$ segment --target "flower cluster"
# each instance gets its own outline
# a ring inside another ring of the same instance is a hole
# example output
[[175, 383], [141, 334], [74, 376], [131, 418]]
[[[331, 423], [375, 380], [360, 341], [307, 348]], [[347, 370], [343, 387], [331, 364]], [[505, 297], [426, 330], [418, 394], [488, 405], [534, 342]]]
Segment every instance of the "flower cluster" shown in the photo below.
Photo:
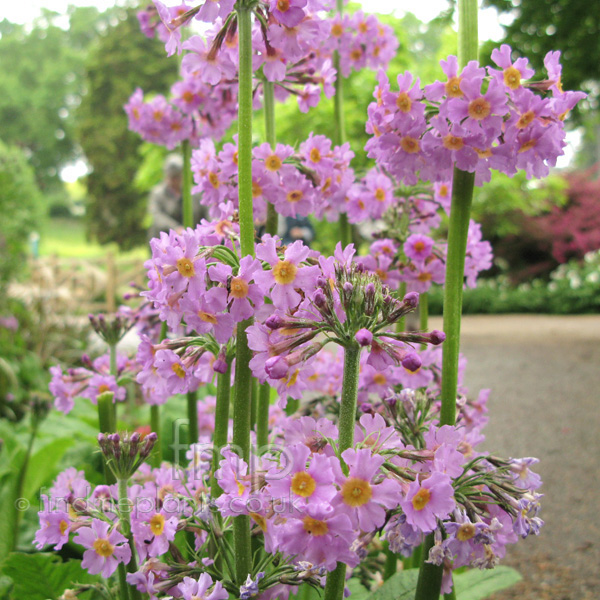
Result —
[[[257, 221], [263, 221], [266, 217], [267, 202], [273, 205], [279, 214], [292, 217], [313, 214], [318, 218], [325, 216], [330, 220], [335, 220], [344, 207], [347, 191], [355, 177], [349, 163], [354, 155], [348, 144], [332, 147], [331, 141], [323, 135], [311, 135], [307, 140], [301, 143], [297, 152], [290, 146], [278, 144], [272, 149], [267, 142], [254, 148], [252, 172], [254, 214]], [[227, 143], [218, 154], [213, 142], [208, 139], [201, 141], [199, 149], [192, 152], [192, 169], [196, 186], [193, 191], [202, 193], [201, 203], [209, 207], [212, 216], [220, 203], [230, 199], [237, 203], [237, 144]]]
[[205, 83], [194, 73], [190, 73], [172, 86], [169, 100], [164, 95], [157, 95], [149, 100], [145, 100], [143, 91], [138, 87], [124, 108], [128, 118], [129, 129], [136, 132], [146, 141], [173, 149], [184, 140], [188, 140], [196, 146], [202, 138], [221, 138], [236, 116], [237, 105], [236, 86], [232, 85], [212, 86]]
[[[400, 181], [412, 186], [419, 181], [446, 181], [450, 179], [453, 166], [476, 175], [478, 185], [490, 180], [492, 168], [512, 176], [520, 169], [525, 170], [528, 177], [545, 177], [565, 147], [563, 117], [586, 95], [581, 92], [563, 92], [560, 82], [561, 67], [558, 62], [560, 53], [551, 51], [544, 60], [550, 79], [542, 82], [528, 82], [534, 74], [526, 59], [511, 60], [511, 47], [504, 45], [493, 52], [492, 59], [500, 69], [485, 69], [473, 60], [459, 72], [457, 57], [451, 56], [440, 64], [447, 78], [421, 88], [419, 80], [408, 73], [398, 76], [398, 91], [393, 91], [383, 71], [379, 72], [379, 83], [374, 93], [375, 101], [369, 107], [367, 129], [373, 136], [366, 145], [369, 155]], [[548, 92], [552, 95], [539, 96], [538, 91]]]

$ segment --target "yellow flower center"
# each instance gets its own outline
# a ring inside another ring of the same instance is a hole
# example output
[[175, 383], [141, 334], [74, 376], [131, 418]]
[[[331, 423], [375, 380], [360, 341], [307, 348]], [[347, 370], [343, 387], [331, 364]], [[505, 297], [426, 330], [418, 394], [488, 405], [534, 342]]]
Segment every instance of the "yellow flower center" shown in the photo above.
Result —
[[276, 283], [283, 285], [290, 284], [295, 280], [298, 269], [294, 264], [287, 260], [283, 260], [278, 262], [273, 268], [273, 273]]
[[398, 96], [396, 102], [397, 107], [401, 112], [408, 113], [411, 109], [412, 101], [406, 92], [401, 92]]
[[318, 148], [312, 148], [309, 155], [311, 161], [315, 163], [318, 163], [321, 159], [321, 154]]
[[69, 526], [69, 524], [67, 521], [63, 520], [61, 520], [59, 524], [59, 530], [62, 536], [63, 535], [64, 535]]
[[383, 373], [376, 373], [373, 378], [373, 382], [377, 385], [384, 385], [387, 381], [387, 379]]
[[290, 5], [290, 4], [289, 0], [278, 0], [277, 3], [277, 9], [281, 12], [285, 12], [289, 9]]
[[411, 136], [405, 136], [401, 138], [400, 145], [401, 149], [405, 152], [409, 154], [415, 153], [419, 152], [420, 147], [419, 146], [419, 141], [415, 138]]
[[192, 260], [184, 257], [177, 260], [176, 266], [179, 273], [181, 275], [184, 277], [189, 278], [193, 277], [195, 274], [194, 264]]
[[293, 190], [289, 192], [288, 192], [286, 196], [286, 199], [288, 202], [295, 203], [299, 201], [303, 198], [303, 194], [301, 190]]
[[475, 525], [471, 523], [463, 523], [459, 528], [457, 532], [456, 536], [459, 541], [466, 541], [474, 537], [476, 530]]
[[460, 88], [460, 84], [461, 80], [458, 76], [449, 78], [445, 85], [445, 90], [448, 97], [453, 98], [459, 98], [463, 96], [463, 92]]
[[359, 60], [362, 56], [363, 52], [361, 48], [356, 48], [352, 50], [350, 54], [350, 58], [353, 60]]
[[418, 281], [423, 282], [427, 282], [431, 280], [432, 278], [432, 274], [428, 272], [421, 272], [417, 277]]
[[316, 482], [310, 474], [304, 471], [295, 472], [291, 482], [291, 488], [292, 492], [301, 497], [310, 497], [314, 492], [316, 488]]
[[417, 241], [414, 245], [414, 250], [417, 252], [421, 252], [425, 250], [425, 243], [422, 241]]
[[165, 519], [163, 515], [159, 514], [154, 514], [156, 515], [152, 516], [149, 522], [150, 528], [153, 534], [156, 536], [162, 535], [164, 530]]
[[503, 71], [503, 79], [506, 86], [513, 90], [518, 89], [521, 85], [521, 75], [519, 71], [515, 67], [511, 66]]
[[286, 383], [286, 387], [288, 387], [288, 388], [292, 386], [296, 383], [298, 377], [299, 371], [299, 369], [297, 369], [287, 378]]
[[386, 196], [385, 191], [381, 188], [376, 188], [375, 193], [375, 198], [378, 202], [382, 202], [385, 200]]
[[240, 299], [245, 298], [247, 294], [249, 289], [249, 285], [246, 281], [239, 277], [235, 277], [231, 279], [230, 288], [230, 295], [236, 299]]
[[451, 150], [457, 151], [463, 148], [464, 144], [463, 139], [454, 135], [448, 134], [443, 139], [443, 144], [446, 149]]
[[268, 157], [265, 161], [265, 166], [267, 170], [274, 172], [279, 170], [282, 165], [282, 161], [278, 156], [273, 154]]
[[199, 310], [198, 313], [198, 317], [203, 321], [209, 323], [213, 325], [217, 324], [217, 320], [215, 315], [201, 310]]
[[331, 34], [335, 37], [340, 37], [343, 33], [343, 27], [341, 24], [337, 23], [332, 26], [331, 30]]
[[520, 116], [519, 120], [517, 121], [516, 126], [519, 129], [523, 129], [529, 125], [533, 121], [535, 117], [535, 113], [531, 110]]
[[250, 512], [249, 515], [252, 519], [260, 528], [263, 532], [264, 534], [267, 530], [267, 522], [266, 518], [258, 513]]
[[348, 506], [355, 507], [361, 506], [369, 502], [372, 496], [372, 488], [369, 482], [356, 477], [349, 477], [343, 485], [341, 491], [343, 500]]
[[518, 152], [521, 153], [525, 152], [531, 149], [536, 145], [537, 141], [536, 139], [532, 139], [522, 144]]
[[423, 487], [419, 489], [419, 490], [412, 499], [412, 503], [413, 507], [416, 511], [420, 511], [424, 509], [431, 499], [431, 495], [429, 489]]
[[313, 536], [318, 537], [322, 536], [328, 533], [328, 524], [324, 521], [318, 520], [313, 518], [309, 516], [305, 516], [303, 520], [303, 524], [304, 530], [308, 533]]
[[489, 102], [483, 98], [477, 98], [469, 103], [468, 113], [470, 117], [476, 120], [482, 120], [486, 118], [490, 114], [491, 110], [491, 106]]
[[190, 91], [188, 90], [183, 93], [182, 98], [186, 103], [191, 103], [194, 99], [194, 94]]
[[256, 198], [262, 196], [263, 190], [262, 192], [262, 188], [258, 182], [254, 181], [252, 183], [252, 194], [253, 198]]
[[438, 191], [438, 195], [441, 197], [447, 197], [449, 192], [448, 187], [446, 184], [442, 184], [444, 185], [441, 185]]
[[99, 538], [93, 542], [93, 548], [96, 553], [100, 556], [105, 558], [110, 557], [114, 551], [114, 547], [107, 539]]
[[210, 172], [208, 176], [209, 181], [214, 188], [219, 188], [220, 186], [220, 182], [217, 174], [213, 172]]
[[174, 363], [171, 368], [174, 373], [180, 378], [184, 378], [185, 376], [185, 371], [181, 364], [177, 363]]
[[237, 165], [238, 163], [238, 152], [237, 150], [233, 152], [232, 159], [233, 163]]
[[491, 148], [483, 149], [474, 148], [480, 158], [488, 158], [492, 157], [492, 153]]
[[111, 391], [109, 386], [106, 384], [102, 384], [98, 386], [98, 393], [101, 394], [106, 392]]

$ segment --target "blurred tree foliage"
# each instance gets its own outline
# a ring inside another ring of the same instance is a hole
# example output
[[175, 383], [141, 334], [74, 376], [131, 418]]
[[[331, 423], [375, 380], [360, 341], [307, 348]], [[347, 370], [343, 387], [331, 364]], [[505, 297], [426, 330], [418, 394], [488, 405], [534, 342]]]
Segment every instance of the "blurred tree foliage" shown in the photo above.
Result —
[[138, 151], [142, 142], [138, 135], [129, 131], [123, 107], [137, 86], [143, 88], [145, 92], [165, 92], [177, 76], [177, 60], [167, 60], [163, 44], [159, 41], [147, 38], [141, 33], [134, 9], [118, 12], [118, 23], [108, 29], [91, 49], [86, 62], [86, 94], [77, 113], [77, 135], [92, 171], [87, 178], [89, 200], [86, 216], [90, 233], [101, 243], [117, 242], [122, 249], [128, 249], [146, 241], [146, 236], [143, 224], [146, 211], [147, 196], [135, 187], [134, 178], [141, 161]]
[[[547, 52], [553, 50], [561, 50], [561, 60], [565, 67], [562, 73], [563, 88], [569, 90], [582, 90], [590, 94], [589, 105], [583, 102], [583, 108], [590, 105], [596, 109], [600, 98], [600, 45], [597, 40], [600, 33], [600, 8], [597, 2], [588, 0], [485, 0], [485, 4], [496, 7], [499, 11], [512, 13], [515, 17], [511, 24], [505, 27], [505, 42], [510, 44], [513, 49], [530, 60], [537, 72], [543, 70], [543, 59]], [[488, 60], [493, 48], [500, 44], [486, 44], [482, 52], [482, 59]]]
[[0, 81], [0, 121], [2, 125], [2, 138], [5, 143], [21, 147], [35, 171], [37, 182], [42, 189], [55, 188], [60, 184], [58, 175], [62, 166], [78, 157], [80, 153], [74, 136], [73, 113], [81, 100], [85, 52], [91, 42], [110, 21], [111, 10], [103, 13], [92, 7], [78, 8], [70, 6], [68, 16], [70, 28], [64, 29], [59, 26], [60, 14], [47, 10], [29, 27], [11, 23], [5, 19], [0, 22], [0, 65], [2, 65]]
[[[33, 170], [27, 161], [22, 150], [15, 147], [8, 147], [0, 141], [0, 213], [2, 217], [0, 221], [0, 254], [3, 258], [0, 262], [0, 290], [12, 276], [17, 275], [26, 271], [24, 267], [28, 236], [39, 224], [39, 220], [42, 216], [41, 199], [39, 188], [37, 187]], [[4, 295], [0, 294], [0, 300]]]

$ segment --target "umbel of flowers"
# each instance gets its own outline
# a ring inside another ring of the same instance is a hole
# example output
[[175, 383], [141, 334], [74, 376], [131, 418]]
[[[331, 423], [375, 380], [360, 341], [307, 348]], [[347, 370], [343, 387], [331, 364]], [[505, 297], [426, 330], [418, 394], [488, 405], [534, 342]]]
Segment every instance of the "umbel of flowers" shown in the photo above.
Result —
[[[148, 139], [173, 147], [181, 141], [189, 165], [184, 182], [184, 214], [190, 215], [192, 174], [211, 219], [152, 239], [144, 303], [113, 318], [93, 318], [94, 327], [109, 346], [109, 356], [83, 360], [83, 369], [52, 369], [56, 407], [68, 413], [78, 395], [97, 402], [107, 483], [93, 488], [74, 467], [61, 474], [45, 499], [35, 543], [60, 549], [69, 539], [83, 548], [83, 567], [104, 577], [103, 593], [135, 598], [287, 598], [311, 587], [324, 590], [325, 600], [342, 600], [348, 575], [370, 582], [395, 571], [398, 558], [421, 554], [417, 600], [434, 599], [452, 590], [452, 571], [465, 566], [492, 569], [503, 556], [507, 545], [539, 531], [539, 478], [532, 470], [535, 458], [503, 459], [478, 449], [486, 419], [487, 390], [470, 400], [461, 380], [466, 361], [459, 353], [461, 290], [491, 264], [491, 250], [469, 213], [473, 185], [489, 178], [490, 169], [544, 175], [564, 146], [564, 117], [582, 95], [562, 90], [557, 52], [547, 56], [548, 79], [534, 84], [525, 58], [513, 62], [508, 46], [493, 54], [498, 69], [485, 69], [476, 63], [476, 7], [472, 1], [459, 3], [460, 53], [441, 62], [446, 79], [424, 87], [410, 74], [401, 75], [394, 91], [382, 70], [368, 114], [369, 152], [377, 166], [357, 180], [337, 107], [338, 145], [316, 132], [295, 148], [277, 143], [274, 128], [275, 101], [295, 94], [303, 111], [335, 92], [339, 106], [343, 78], [354, 68], [384, 68], [397, 46], [388, 29], [362, 14], [325, 17], [326, 3], [308, 0], [208, 1], [198, 6], [165, 7], [159, 2], [139, 16], [145, 34], [162, 36], [170, 55], [183, 48], [182, 81], [173, 87], [170, 100], [160, 97], [146, 103], [138, 90], [126, 107], [132, 128]], [[152, 411], [152, 428], [160, 430], [159, 409], [172, 395], [187, 393], [191, 436], [176, 464], [161, 463], [155, 434], [116, 433], [116, 407], [134, 378]], [[352, 244], [338, 244], [334, 256], [324, 256], [298, 241], [285, 246], [276, 234], [277, 215], [343, 217], [354, 223], [379, 220], [368, 254], [360, 257]], [[426, 292], [433, 283], [445, 283], [444, 332], [427, 330]], [[117, 355], [116, 344], [126, 329], [135, 325], [142, 337], [135, 361]], [[252, 148], [252, 114], [262, 101], [268, 142]], [[215, 23], [205, 37], [193, 36], [181, 44], [181, 27], [193, 19]], [[236, 115], [239, 123], [238, 137], [218, 149], [211, 137], [220, 137]], [[406, 331], [405, 315], [420, 307], [421, 330]], [[438, 235], [444, 212], [450, 220], [447, 242]], [[254, 226], [267, 220], [267, 233], [257, 240]], [[216, 381], [216, 395], [196, 398]]]

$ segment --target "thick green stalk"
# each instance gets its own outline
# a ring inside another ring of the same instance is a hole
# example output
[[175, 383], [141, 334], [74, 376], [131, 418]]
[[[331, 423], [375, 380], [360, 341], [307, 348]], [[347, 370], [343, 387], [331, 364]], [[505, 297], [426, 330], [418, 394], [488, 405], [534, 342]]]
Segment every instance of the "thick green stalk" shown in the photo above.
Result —
[[198, 430], [198, 420], [197, 397], [197, 391], [191, 391], [186, 394], [187, 402], [188, 432], [188, 444], [197, 444], [199, 435]]
[[[254, 230], [252, 188], [252, 84], [253, 71], [252, 62], [252, 15], [250, 7], [242, 0], [237, 3], [239, 45], [238, 140], [238, 189], [241, 256], [254, 255]], [[252, 319], [237, 324], [236, 353], [235, 392], [233, 407], [234, 415], [233, 444], [235, 449], [244, 460], [249, 461], [250, 439], [250, 420], [252, 377], [249, 364], [252, 354], [248, 346], [246, 330], [252, 323]], [[235, 578], [238, 585], [243, 583], [252, 569], [252, 555], [249, 518], [245, 514], [234, 518], [233, 524], [235, 565], [236, 569]]]
[[[443, 348], [442, 381], [440, 425], [454, 425], [456, 418], [456, 402], [462, 307], [462, 294], [464, 282], [464, 268], [467, 238], [474, 184], [474, 174], [461, 171], [455, 167], [453, 175], [453, 186], [448, 237], [448, 248], [444, 294], [443, 325], [446, 338]], [[459, 32], [458, 39], [458, 52], [459, 68], [464, 67], [469, 61], [478, 59], [478, 32], [477, 28], [478, 10], [478, 0], [459, 0], [458, 5]], [[426, 538], [422, 551], [419, 576], [415, 600], [439, 600], [443, 568], [425, 562], [434, 543], [434, 534], [430, 533]]]
[[[356, 412], [361, 348], [355, 343], [345, 347], [344, 360], [344, 367], [342, 393], [338, 427], [339, 431], [339, 449], [341, 453], [351, 447], [353, 443], [356, 420]], [[346, 564], [338, 562], [336, 569], [328, 574], [324, 594], [324, 600], [342, 600], [345, 584]]]
[[[161, 437], [162, 433], [161, 418], [161, 410], [160, 405], [150, 405], [150, 414], [151, 430], [158, 435], [157, 440], [153, 448], [150, 458], [150, 462], [153, 467], [159, 467], [162, 461], [162, 450]], [[161, 323], [161, 327], [159, 341], [163, 341], [167, 337], [168, 327], [166, 321]]]
[[356, 412], [358, 389], [359, 369], [360, 353], [361, 349], [356, 342], [345, 347], [344, 356], [344, 366], [342, 391], [340, 411], [338, 427], [339, 429], [339, 449], [341, 453], [353, 445], [355, 425], [356, 425]]
[[[428, 329], [428, 319], [429, 315], [428, 298], [428, 292], [420, 293], [419, 302], [419, 328], [421, 332], [426, 332]], [[421, 350], [425, 350], [427, 348], [427, 344], [421, 344]]]
[[[137, 570], [136, 550], [131, 528], [131, 520], [130, 516], [132, 509], [132, 503], [128, 497], [128, 490], [127, 479], [118, 479], [118, 486], [121, 533], [128, 539], [131, 552], [131, 557], [130, 561], [127, 565], [127, 571], [134, 574]], [[141, 593], [133, 586], [129, 586], [129, 594], [132, 600], [141, 600]]]
[[[265, 128], [266, 140], [274, 151], [276, 144], [275, 115], [275, 109], [274, 86], [273, 82], [264, 80], [263, 85], [264, 107]], [[267, 217], [265, 229], [266, 233], [276, 236], [278, 229], [278, 214], [271, 203], [267, 203]]]
[[[340, 59], [339, 54], [336, 50], [333, 57], [333, 64], [336, 74], [334, 104], [334, 143], [339, 146], [346, 141], [346, 137], [343, 100], [344, 96], [343, 90], [344, 86], [344, 82], [340, 67]], [[339, 218], [340, 238], [343, 248], [352, 242], [352, 227], [348, 221], [347, 216], [344, 212]], [[342, 15], [344, 6], [344, 0], [336, 0], [336, 9], [340, 16]]]
[[[110, 363], [109, 361], [110, 374], [116, 378], [117, 378], [117, 344], [109, 344], [109, 349]], [[111, 417], [112, 421], [112, 432], [117, 432], [117, 406], [116, 401], [111, 403], [111, 409], [112, 413]]]
[[268, 443], [269, 424], [270, 386], [266, 383], [259, 386], [257, 425], [257, 448], [264, 450]]
[[[185, 228], [194, 227], [193, 206], [193, 201], [191, 191], [192, 183], [191, 160], [191, 148], [189, 140], [184, 140], [182, 144], [183, 167], [182, 176], [182, 206], [183, 224]], [[198, 443], [197, 395], [197, 391], [187, 392], [188, 432], [188, 443], [193, 444]]]
[[231, 382], [231, 364], [229, 360], [227, 363], [227, 369], [225, 373], [219, 373], [217, 379], [216, 405], [215, 412], [215, 428], [213, 436], [213, 456], [211, 482], [211, 497], [214, 499], [220, 496], [222, 491], [213, 475], [219, 467], [219, 462], [221, 458], [220, 451], [227, 443], [229, 419], [229, 413]]
[[468, 230], [474, 183], [474, 175], [455, 169], [453, 180], [453, 188], [448, 237], [448, 248], [444, 294], [443, 327], [446, 337], [443, 347], [442, 380], [442, 401], [440, 425], [454, 425], [456, 417], [456, 400], [458, 377], [458, 363], [460, 347], [460, 336], [465, 256]]
[[150, 417], [151, 431], [157, 434], [157, 439], [150, 456], [150, 463], [154, 468], [160, 467], [162, 458], [161, 437], [161, 430], [160, 407], [159, 405], [150, 405]]
[[434, 565], [430, 563], [425, 562], [429, 556], [429, 552], [434, 544], [434, 533], [430, 533], [426, 537], [422, 546], [421, 563], [415, 596], [415, 600], [439, 600], [441, 586], [443, 574], [443, 567]]
[[191, 159], [191, 147], [189, 141], [187, 139], [182, 142], [182, 156], [183, 160], [182, 181], [182, 208], [183, 226], [193, 228], [195, 224], [194, 222], [193, 209], [193, 201], [191, 192], [192, 182]]

